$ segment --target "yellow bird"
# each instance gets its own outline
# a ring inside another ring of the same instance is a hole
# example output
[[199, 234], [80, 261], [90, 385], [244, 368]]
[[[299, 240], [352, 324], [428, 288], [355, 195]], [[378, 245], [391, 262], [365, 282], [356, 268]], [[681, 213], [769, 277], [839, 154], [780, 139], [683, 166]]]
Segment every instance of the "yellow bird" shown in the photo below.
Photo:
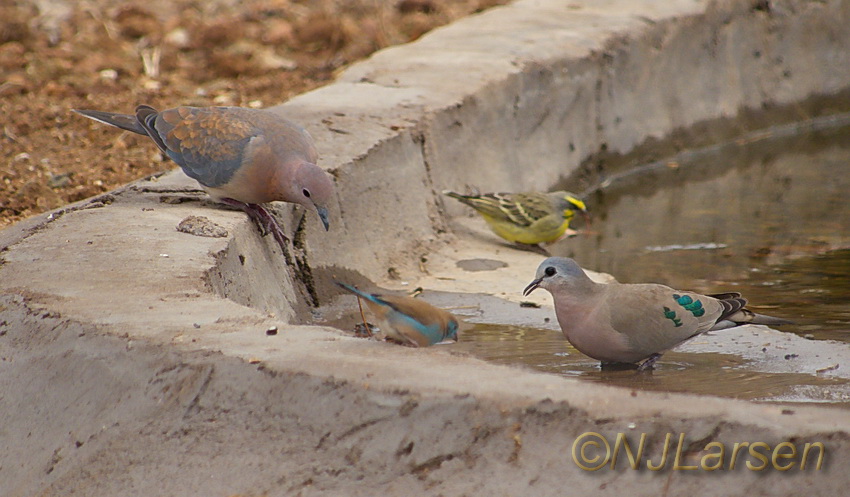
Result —
[[510, 242], [531, 245], [554, 242], [563, 237], [576, 211], [587, 215], [587, 210], [584, 202], [571, 193], [563, 191], [548, 193], [533, 192], [517, 193], [490, 193], [479, 195], [464, 195], [444, 190], [444, 194], [470, 206], [480, 213], [495, 234]]

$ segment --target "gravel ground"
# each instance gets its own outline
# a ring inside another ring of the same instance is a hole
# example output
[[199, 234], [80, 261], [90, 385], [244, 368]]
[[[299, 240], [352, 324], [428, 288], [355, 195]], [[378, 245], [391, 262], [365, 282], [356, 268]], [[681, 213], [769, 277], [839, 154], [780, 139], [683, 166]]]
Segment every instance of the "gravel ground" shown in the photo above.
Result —
[[143, 2], [121, 2], [106, 0], [15, 0], [0, 7], [0, 109], [4, 117], [0, 141], [0, 227], [39, 213], [104, 192], [141, 177], [172, 167], [146, 139], [89, 121], [70, 112], [73, 107], [130, 112], [140, 103], [166, 108], [184, 104], [203, 106], [214, 105], [271, 106], [331, 81], [337, 71], [383, 47], [414, 40], [431, 29], [508, 0], [220, 0], [201, 2], [190, 0], [150, 0]]

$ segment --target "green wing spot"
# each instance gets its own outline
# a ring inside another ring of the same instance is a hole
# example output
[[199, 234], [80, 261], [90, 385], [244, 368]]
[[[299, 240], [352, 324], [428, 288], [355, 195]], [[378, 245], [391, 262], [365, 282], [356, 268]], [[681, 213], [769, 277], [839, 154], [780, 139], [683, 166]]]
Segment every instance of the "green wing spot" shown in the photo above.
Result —
[[705, 315], [705, 311], [702, 304], [700, 300], [695, 300], [691, 297], [687, 295], [682, 295], [674, 294], [673, 297], [676, 302], [686, 310], [692, 313], [695, 317], [699, 317]]
[[682, 306], [687, 310], [692, 312], [692, 313], [702, 309], [702, 306], [701, 301], [697, 300], [689, 304]]
[[676, 312], [665, 306], [663, 307], [664, 311], [664, 316], [672, 321], [673, 321], [675, 327], [679, 327], [682, 325], [681, 320], [679, 320], [676, 316]]
[[677, 302], [680, 306], [685, 306], [692, 303], [693, 299], [689, 296], [685, 295], [683, 296], [677, 295], [679, 294], [674, 294], [673, 297]]

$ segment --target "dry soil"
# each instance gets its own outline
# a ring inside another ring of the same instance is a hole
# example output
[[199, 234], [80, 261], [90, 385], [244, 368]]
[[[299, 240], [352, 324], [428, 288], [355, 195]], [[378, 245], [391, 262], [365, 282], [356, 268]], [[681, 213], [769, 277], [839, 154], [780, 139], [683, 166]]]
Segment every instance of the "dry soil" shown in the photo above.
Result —
[[0, 110], [4, 116], [0, 140], [0, 228], [17, 220], [107, 191], [125, 183], [176, 166], [164, 160], [146, 138], [119, 132], [71, 113], [70, 108], [89, 108], [130, 113], [140, 102], [164, 108], [180, 105], [232, 105], [258, 107], [274, 105], [332, 80], [337, 71], [383, 47], [414, 40], [431, 29], [468, 14], [502, 3], [508, 0], [230, 0], [154, 0], [127, 2], [104, 0], [20, 0], [0, 5]]

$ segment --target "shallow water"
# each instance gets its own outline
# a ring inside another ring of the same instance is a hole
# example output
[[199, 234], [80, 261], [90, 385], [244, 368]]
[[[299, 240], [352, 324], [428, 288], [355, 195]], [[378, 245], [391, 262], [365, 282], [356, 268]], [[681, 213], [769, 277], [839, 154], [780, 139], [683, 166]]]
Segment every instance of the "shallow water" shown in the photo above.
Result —
[[621, 282], [655, 282], [702, 292], [741, 291], [756, 309], [796, 321], [792, 331], [821, 338], [850, 341], [850, 126], [839, 117], [760, 132], [723, 145], [687, 152], [666, 160], [635, 168], [632, 173], [609, 179], [587, 196], [595, 220], [589, 232], [562, 242], [551, 248], [552, 255], [573, 256], [583, 267], [612, 274]]
[[[850, 341], [850, 127], [846, 116], [762, 131], [725, 144], [688, 152], [609, 178], [588, 193], [586, 199], [594, 219], [588, 231], [550, 247], [551, 254], [574, 257], [583, 267], [612, 274], [621, 282], [654, 282], [707, 293], [741, 291], [755, 310], [796, 321], [784, 330], [810, 338]], [[558, 330], [476, 323], [455, 347], [493, 362], [524, 365], [542, 371], [633, 388], [707, 394], [754, 400], [844, 403], [850, 402], [850, 387], [847, 380], [802, 374], [758, 372], [738, 355], [668, 352], [652, 374], [601, 370], [599, 363], [573, 349]]]
[[603, 370], [598, 362], [580, 353], [566, 341], [560, 331], [508, 325], [477, 324], [464, 332], [461, 342], [451, 346], [453, 350], [466, 352], [494, 363], [526, 366], [540, 371], [623, 387], [646, 390], [703, 394], [750, 400], [799, 402], [850, 403], [850, 382], [843, 379], [792, 373], [765, 373], [750, 369], [746, 360], [732, 354], [667, 352], [652, 372], [639, 373], [633, 369]]
[[[813, 339], [850, 340], [850, 116], [841, 116], [754, 133], [729, 143], [691, 151], [608, 178], [585, 196], [594, 221], [588, 230], [548, 248], [552, 254], [573, 257], [584, 267], [614, 275], [621, 282], [655, 282], [706, 293], [741, 291], [755, 311], [796, 321], [783, 330]], [[471, 354], [495, 363], [519, 365], [550, 373], [629, 388], [714, 395], [760, 401], [850, 403], [850, 380], [827, 375], [765, 372], [765, 364], [752, 362], [741, 355], [674, 351], [666, 353], [652, 372], [602, 370], [599, 364], [571, 347], [559, 330], [551, 309], [517, 309], [517, 305], [491, 296], [426, 292], [425, 298], [437, 306], [451, 309], [465, 322], [460, 342], [450, 346], [454, 351]], [[490, 260], [461, 261], [457, 266], [470, 273], [495, 270], [505, 264]], [[327, 323], [349, 331], [360, 318], [352, 314]], [[706, 337], [706, 344], [719, 339]]]

